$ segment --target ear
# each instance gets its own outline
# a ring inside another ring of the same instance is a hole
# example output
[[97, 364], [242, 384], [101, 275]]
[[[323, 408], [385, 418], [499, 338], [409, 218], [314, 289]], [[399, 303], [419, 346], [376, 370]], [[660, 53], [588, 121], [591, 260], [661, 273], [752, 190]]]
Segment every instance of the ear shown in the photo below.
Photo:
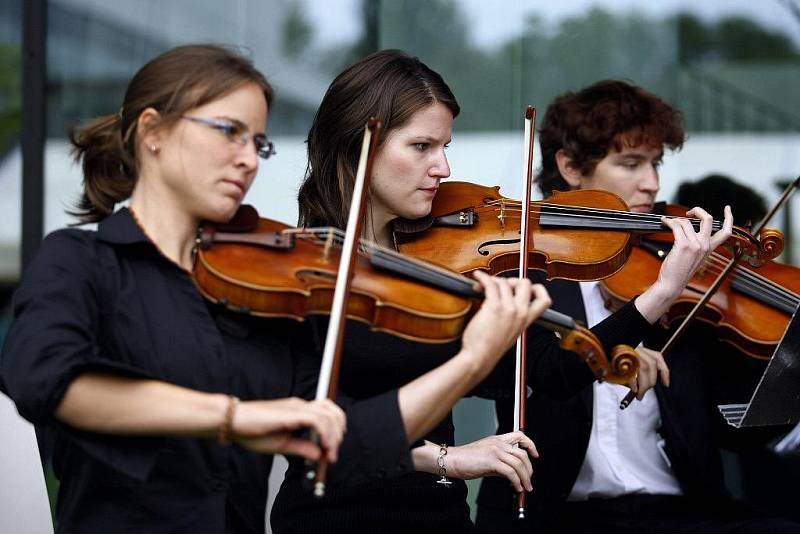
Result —
[[559, 172], [571, 189], [576, 189], [580, 188], [582, 175], [580, 171], [574, 166], [572, 158], [562, 149], [561, 149], [556, 152], [555, 157]]
[[[159, 112], [149, 106], [140, 114], [137, 120], [137, 130], [138, 143], [141, 155], [147, 150], [141, 150], [143, 147], [148, 148], [153, 147], [160, 148], [162, 133], [160, 127], [162, 120]], [[154, 152], [151, 148], [150, 152]]]

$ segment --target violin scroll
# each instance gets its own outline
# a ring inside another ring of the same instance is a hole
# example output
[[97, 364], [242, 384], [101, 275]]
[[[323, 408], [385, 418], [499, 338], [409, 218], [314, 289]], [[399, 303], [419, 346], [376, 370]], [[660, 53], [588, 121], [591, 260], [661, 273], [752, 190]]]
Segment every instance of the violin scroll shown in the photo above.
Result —
[[614, 347], [611, 354], [612, 358], [609, 364], [601, 344], [595, 335], [588, 329], [577, 324], [572, 330], [562, 335], [560, 342], [561, 347], [576, 353], [581, 357], [600, 381], [606, 381], [616, 384], [626, 384], [632, 380], [638, 372], [639, 366], [639, 361], [634, 349], [626, 345], [619, 345]]
[[617, 345], [612, 349], [610, 367], [612, 370], [611, 376], [607, 380], [612, 383], [619, 384], [627, 384], [636, 377], [639, 369], [639, 359], [634, 348], [628, 345]]
[[784, 246], [784, 236], [782, 232], [776, 229], [766, 228], [759, 232], [758, 239], [759, 245], [759, 249], [757, 254], [750, 257], [748, 262], [754, 267], [758, 267], [762, 264], [764, 260], [772, 260], [782, 253]]

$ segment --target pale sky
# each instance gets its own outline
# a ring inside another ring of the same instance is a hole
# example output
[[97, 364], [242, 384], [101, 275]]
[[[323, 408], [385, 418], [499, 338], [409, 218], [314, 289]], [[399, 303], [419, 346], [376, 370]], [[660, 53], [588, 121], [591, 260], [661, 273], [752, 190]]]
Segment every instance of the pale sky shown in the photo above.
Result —
[[[792, 2], [800, 7], [800, 0], [671, 0], [648, 1], [634, 0], [564, 0], [557, 2], [530, 0], [491, 1], [481, 0], [458, 0], [469, 18], [476, 43], [486, 46], [494, 46], [519, 33], [528, 14], [537, 13], [546, 21], [553, 23], [567, 16], [575, 15], [596, 6], [615, 12], [627, 12], [635, 10], [654, 15], [666, 15], [682, 10], [691, 12], [706, 20], [714, 20], [723, 16], [734, 15], [746, 16], [768, 28], [780, 29], [800, 46], [800, 20], [793, 16], [786, 3]], [[350, 40], [360, 31], [357, 16], [360, 0], [304, 0], [309, 17], [316, 28], [317, 45], [325, 45]]]

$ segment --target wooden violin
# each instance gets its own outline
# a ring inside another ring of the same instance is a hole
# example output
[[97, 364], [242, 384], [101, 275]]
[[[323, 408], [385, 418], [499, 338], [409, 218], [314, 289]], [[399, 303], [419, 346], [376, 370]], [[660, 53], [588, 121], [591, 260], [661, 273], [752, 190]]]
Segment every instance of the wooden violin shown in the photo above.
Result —
[[[301, 320], [310, 315], [330, 313], [343, 233], [335, 228], [293, 228], [275, 221], [259, 218], [255, 209], [246, 205], [241, 207], [232, 221], [225, 225], [204, 223], [199, 231], [195, 256], [193, 275], [200, 292], [208, 299], [234, 310], [260, 316], [289, 318]], [[347, 317], [370, 324], [373, 329], [425, 343], [442, 343], [457, 339], [484, 296], [475, 289], [475, 281], [470, 278], [364, 241], [357, 259], [347, 309]], [[638, 369], [638, 359], [621, 351], [615, 351], [611, 363], [595, 335], [568, 316], [548, 309], [536, 323], [560, 334], [560, 347], [578, 353], [599, 379], [617, 383], [627, 383]]]
[[[567, 192], [556, 192], [545, 201], [531, 202], [530, 219], [529, 268], [546, 272], [549, 279], [594, 280], [605, 278], [622, 268], [634, 244], [632, 233], [651, 233], [664, 231], [665, 236], [671, 237], [668, 227], [663, 224], [659, 215], [629, 212], [623, 200], [613, 193], [599, 190], [579, 190]], [[463, 182], [443, 182], [434, 200], [430, 216], [414, 221], [398, 220], [395, 225], [394, 236], [398, 251], [464, 273], [482, 269], [494, 274], [515, 270], [519, 262], [521, 202], [500, 196], [498, 187], [489, 187]], [[754, 264], [776, 255], [772, 240], [761, 242], [742, 228], [734, 227], [730, 243]], [[699, 229], [700, 220], [691, 218], [695, 230]], [[714, 230], [721, 229], [721, 223], [714, 221]]]
[[[308, 316], [330, 312], [343, 235], [343, 231], [333, 228], [298, 229], [273, 220], [259, 218], [254, 207], [243, 205], [229, 225], [203, 224], [199, 234], [194, 266], [194, 278], [203, 296], [235, 310], [263, 317], [281, 317], [302, 320]], [[442, 343], [457, 339], [473, 312], [474, 303], [462, 293], [475, 283], [469, 279], [458, 280], [461, 292], [443, 290], [432, 284], [419, 283], [412, 278], [450, 278], [452, 274], [381, 248], [364, 244], [365, 248], [358, 257], [347, 312], [349, 318], [369, 323], [373, 329], [424, 343]], [[393, 270], [408, 273], [406, 278], [392, 274]]]
[[[762, 261], [757, 269], [745, 261], [736, 265], [707, 303], [698, 313], [697, 318], [717, 327], [720, 339], [733, 345], [747, 355], [762, 359], [769, 359], [780, 340], [791, 317], [800, 302], [800, 270], [796, 267], [767, 259]], [[621, 270], [600, 282], [609, 309], [613, 309], [641, 293], [655, 281], [661, 264], [669, 249], [669, 244], [646, 235], [633, 250], [629, 260]], [[707, 259], [662, 320], [662, 324], [670, 328], [688, 314], [714, 281], [717, 275], [733, 258], [732, 252], [720, 246]], [[762, 238], [771, 254], [782, 249], [782, 238], [776, 230], [762, 231]], [[687, 209], [679, 206], [667, 206], [666, 213], [685, 214]]]

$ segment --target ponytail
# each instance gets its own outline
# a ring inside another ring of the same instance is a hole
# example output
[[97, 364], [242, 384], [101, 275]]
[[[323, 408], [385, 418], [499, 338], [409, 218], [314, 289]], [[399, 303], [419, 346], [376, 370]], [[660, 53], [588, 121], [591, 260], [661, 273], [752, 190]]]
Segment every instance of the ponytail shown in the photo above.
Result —
[[136, 181], [136, 159], [123, 138], [122, 126], [122, 118], [117, 114], [99, 117], [82, 127], [74, 129], [70, 134], [70, 139], [73, 145], [73, 155], [76, 162], [82, 162], [84, 192], [71, 214], [79, 218], [82, 223], [98, 222], [113, 212], [115, 204], [130, 197]]

